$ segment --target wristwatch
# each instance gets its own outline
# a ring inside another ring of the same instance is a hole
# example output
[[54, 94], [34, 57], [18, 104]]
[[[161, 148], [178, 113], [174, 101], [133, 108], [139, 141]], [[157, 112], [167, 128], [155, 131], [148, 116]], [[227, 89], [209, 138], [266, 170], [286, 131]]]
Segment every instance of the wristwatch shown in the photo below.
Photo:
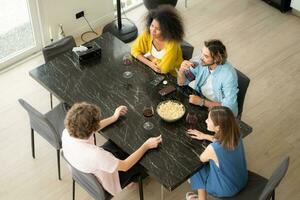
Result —
[[202, 98], [201, 99], [199, 106], [204, 106], [205, 100], [206, 99]]

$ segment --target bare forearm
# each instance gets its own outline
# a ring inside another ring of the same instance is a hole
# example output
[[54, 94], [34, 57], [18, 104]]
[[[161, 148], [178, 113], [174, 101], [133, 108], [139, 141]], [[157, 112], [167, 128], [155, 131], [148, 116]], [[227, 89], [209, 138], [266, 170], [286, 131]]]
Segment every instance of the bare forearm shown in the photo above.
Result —
[[116, 120], [117, 122], [117, 118], [112, 115], [113, 116], [104, 119], [100, 121], [100, 128], [101, 126], [100, 130], [101, 130], [111, 124], [115, 122]]
[[214, 140], [214, 136], [207, 134], [205, 134], [205, 140], [207, 140], [213, 142]]
[[205, 106], [209, 108], [217, 106], [221, 106], [221, 103], [217, 102], [215, 102], [205, 99], [204, 103], [204, 107]]
[[145, 64], [150, 67], [150, 66], [152, 62], [145, 57], [141, 54], [136, 57], [137, 59]]
[[185, 79], [186, 79], [184, 74], [182, 72], [178, 72], [177, 77], [177, 82], [179, 86], [180, 86], [184, 85], [185, 81]]
[[128, 170], [134, 165], [138, 162], [148, 149], [147, 148], [145, 145], [142, 145], [142, 146], [129, 156], [124, 160], [120, 160], [118, 168], [119, 171], [126, 171]]

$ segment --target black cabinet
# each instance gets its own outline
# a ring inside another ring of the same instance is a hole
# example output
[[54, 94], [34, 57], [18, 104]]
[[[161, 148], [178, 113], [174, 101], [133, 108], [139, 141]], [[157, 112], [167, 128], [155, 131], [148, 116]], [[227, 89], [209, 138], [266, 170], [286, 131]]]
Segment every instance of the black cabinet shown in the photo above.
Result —
[[291, 0], [262, 0], [265, 2], [278, 9], [282, 12], [286, 12], [292, 8], [290, 6]]

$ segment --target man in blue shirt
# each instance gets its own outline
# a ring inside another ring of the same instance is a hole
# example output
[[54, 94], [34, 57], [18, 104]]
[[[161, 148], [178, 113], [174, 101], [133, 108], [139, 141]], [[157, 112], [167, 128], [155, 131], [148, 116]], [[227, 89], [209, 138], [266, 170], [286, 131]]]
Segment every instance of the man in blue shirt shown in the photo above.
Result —
[[204, 42], [204, 46], [201, 54], [201, 58], [193, 61], [183, 61], [179, 70], [177, 78], [178, 85], [188, 85], [198, 92], [202, 94], [205, 98], [195, 95], [189, 95], [189, 103], [196, 105], [209, 107], [220, 106], [225, 106], [231, 109], [236, 117], [238, 112], [237, 98], [238, 88], [237, 76], [236, 72], [234, 68], [227, 60], [227, 55], [226, 48], [220, 40], [210, 40]]

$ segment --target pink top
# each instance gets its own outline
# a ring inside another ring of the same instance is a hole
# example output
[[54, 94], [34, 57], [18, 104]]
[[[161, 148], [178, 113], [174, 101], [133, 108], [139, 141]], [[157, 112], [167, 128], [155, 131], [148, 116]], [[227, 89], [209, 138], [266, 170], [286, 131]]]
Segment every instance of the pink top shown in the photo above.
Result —
[[119, 161], [114, 155], [107, 151], [95, 145], [93, 141], [93, 135], [88, 139], [78, 139], [73, 137], [69, 134], [67, 129], [64, 129], [62, 136], [62, 147], [64, 155], [71, 165], [80, 171], [87, 173], [91, 173], [95, 175], [106, 191], [113, 195], [115, 195], [122, 190], [121, 187], [117, 168]]

